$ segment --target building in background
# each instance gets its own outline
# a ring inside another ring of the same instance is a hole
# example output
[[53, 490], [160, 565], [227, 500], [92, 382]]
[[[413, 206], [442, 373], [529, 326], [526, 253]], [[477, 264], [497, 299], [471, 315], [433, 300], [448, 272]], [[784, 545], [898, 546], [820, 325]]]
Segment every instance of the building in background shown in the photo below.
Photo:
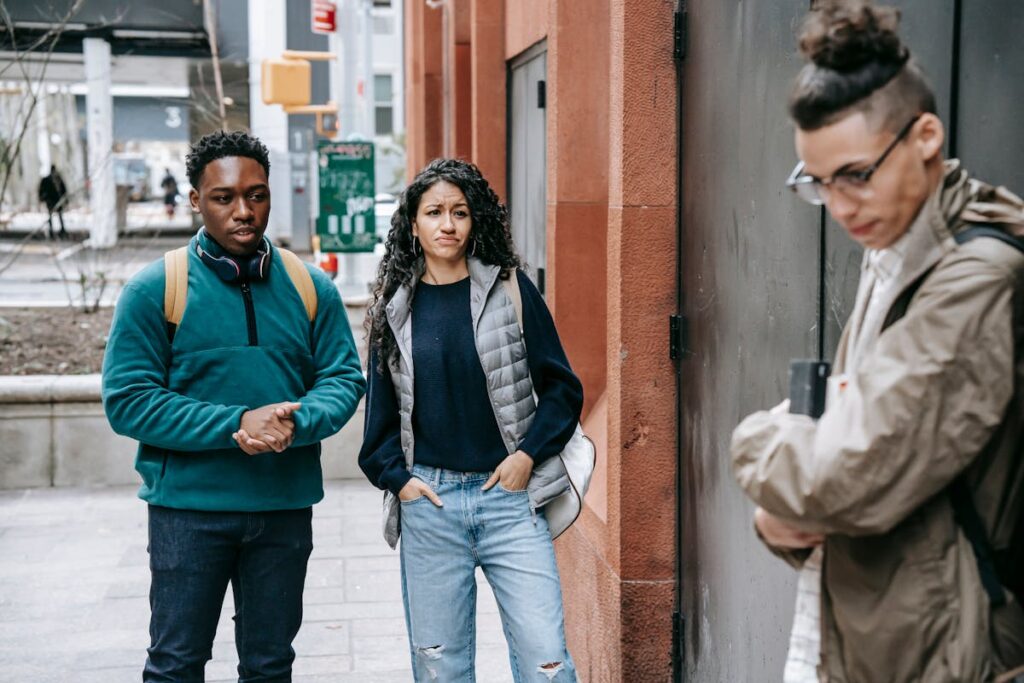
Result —
[[88, 206], [91, 243], [98, 247], [112, 246], [122, 225], [116, 205], [116, 185], [131, 186], [134, 198], [144, 198], [156, 193], [166, 168], [184, 182], [184, 154], [189, 140], [223, 125], [219, 113], [220, 93], [224, 96], [227, 127], [248, 126], [247, 46], [237, 18], [245, 15], [245, 0], [223, 0], [212, 5], [219, 45], [222, 93], [215, 90], [209, 38], [203, 4], [185, 0], [146, 0], [129, 3], [106, 0], [43, 3], [12, 1], [4, 4], [12, 24], [0, 34], [0, 61], [7, 81], [0, 96], [5, 148], [20, 149], [10, 191], [4, 195], [4, 211], [8, 214], [33, 208], [31, 190], [40, 171], [55, 163], [67, 177], [72, 206]]
[[[284, 49], [346, 54], [338, 43], [347, 36], [361, 47], [371, 46], [372, 69], [364, 69], [361, 63], [366, 57], [366, 50], [353, 49], [357, 78], [353, 85], [353, 103], [360, 105], [354, 117], [345, 117], [342, 111], [338, 124], [342, 137], [354, 131], [376, 142], [376, 180], [378, 193], [396, 193], [404, 187], [405, 152], [404, 148], [403, 73], [401, 30], [401, 9], [403, 0], [340, 0], [337, 4], [337, 32], [332, 36], [311, 31], [312, 0], [264, 0], [258, 16], [250, 16], [249, 29], [252, 48], [250, 73], [253, 104], [253, 131], [270, 145], [282, 175], [274, 175], [273, 187], [290, 187], [288, 214], [291, 218], [293, 247], [309, 249], [316, 206], [316, 123], [313, 115], [285, 115], [278, 106], [263, 106], [259, 97], [260, 60], [279, 56]], [[343, 87], [344, 69], [326, 62], [312, 62], [312, 103], [323, 103], [340, 96], [337, 91]], [[368, 8], [372, 41], [364, 41], [363, 22], [357, 10]], [[371, 92], [374, 98], [373, 107], [361, 97]], [[372, 74], [372, 85], [368, 88], [363, 75]], [[331, 78], [338, 79], [332, 89]], [[373, 131], [366, 130], [372, 122]], [[345, 25], [346, 16], [352, 23]]]
[[395, 194], [405, 186], [405, 133], [403, 35], [403, 4], [411, 0], [372, 0], [373, 68], [374, 119], [376, 150], [376, 172], [378, 192]]
[[[13, 41], [9, 31], [0, 31], [0, 65], [28, 64], [28, 77], [18, 80], [19, 67], [6, 70], [0, 88], [0, 120], [4, 128], [4, 143], [13, 149], [13, 130], [27, 129], [1, 213], [8, 215], [33, 208], [41, 170], [56, 162], [76, 193], [72, 201], [107, 220], [107, 239], [113, 227], [114, 183], [130, 182], [149, 191], [131, 191], [133, 198], [157, 197], [165, 169], [170, 169], [183, 193], [188, 189], [183, 165], [188, 143], [218, 128], [250, 130], [266, 143], [271, 153], [271, 178], [275, 193], [268, 235], [301, 250], [309, 250], [316, 193], [315, 124], [312, 116], [287, 116], [276, 106], [261, 103], [259, 66], [263, 58], [279, 57], [285, 49], [329, 51], [329, 37], [313, 33], [310, 0], [263, 0], [257, 4], [239, 0], [210, 0], [211, 22], [204, 15], [205, 3], [192, 0], [143, 0], [126, 4], [117, 0], [85, 0], [76, 10], [71, 0], [44, 4], [15, 0], [5, 4], [15, 28]], [[378, 192], [398, 192], [405, 182], [401, 0], [340, 0], [351, 19], [337, 28], [354, 47], [347, 55], [369, 64], [365, 76], [351, 83], [351, 101], [360, 105], [360, 130], [377, 143]], [[326, 62], [313, 64], [313, 102], [326, 102], [342, 85], [331, 86], [331, 69]], [[19, 61], [19, 52], [59, 27], [52, 56], [37, 48]], [[98, 48], [96, 64], [107, 70], [98, 78], [87, 78], [88, 47]], [[102, 105], [102, 110], [88, 104], [90, 86]], [[339, 125], [345, 134], [355, 122], [351, 116]], [[27, 96], [38, 91], [35, 107]], [[96, 154], [90, 165], [90, 146]]]

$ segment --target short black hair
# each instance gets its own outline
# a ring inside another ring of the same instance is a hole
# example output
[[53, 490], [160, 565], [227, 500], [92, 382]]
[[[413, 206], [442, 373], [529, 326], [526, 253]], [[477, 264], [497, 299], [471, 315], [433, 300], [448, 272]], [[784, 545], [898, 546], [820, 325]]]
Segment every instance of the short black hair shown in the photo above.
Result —
[[228, 157], [246, 157], [255, 160], [262, 166], [269, 177], [270, 162], [268, 149], [259, 139], [243, 131], [217, 131], [204, 136], [191, 146], [186, 158], [186, 169], [190, 184], [197, 190], [205, 167], [210, 163], [218, 159]]
[[789, 113], [801, 130], [813, 130], [829, 125], [855, 111], [861, 111], [870, 118], [873, 125], [897, 131], [914, 115], [937, 112], [934, 93], [922, 71], [902, 43], [897, 31], [900, 18], [899, 9], [874, 5], [870, 0], [817, 0], [804, 22], [799, 41], [800, 50], [809, 61], [798, 75], [789, 100]]

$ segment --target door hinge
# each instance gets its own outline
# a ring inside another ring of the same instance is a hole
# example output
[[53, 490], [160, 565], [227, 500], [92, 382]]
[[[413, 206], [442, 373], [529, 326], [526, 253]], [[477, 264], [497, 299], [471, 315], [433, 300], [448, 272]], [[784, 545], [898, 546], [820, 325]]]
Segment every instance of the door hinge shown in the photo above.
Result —
[[673, 666], [673, 680], [678, 682], [683, 680], [683, 668], [685, 657], [685, 618], [680, 611], [674, 611], [672, 615], [672, 626], [673, 650], [672, 654]]
[[546, 108], [546, 80], [539, 80], [537, 83], [537, 106], [542, 109]]
[[670, 328], [670, 338], [669, 342], [670, 358], [673, 360], [679, 360], [689, 351], [688, 344], [688, 321], [683, 315], [672, 315], [669, 320]]
[[680, 61], [684, 60], [686, 55], [687, 23], [687, 15], [685, 11], [681, 10], [677, 10], [674, 14], [674, 28], [673, 32], [674, 42], [673, 56], [676, 61]]

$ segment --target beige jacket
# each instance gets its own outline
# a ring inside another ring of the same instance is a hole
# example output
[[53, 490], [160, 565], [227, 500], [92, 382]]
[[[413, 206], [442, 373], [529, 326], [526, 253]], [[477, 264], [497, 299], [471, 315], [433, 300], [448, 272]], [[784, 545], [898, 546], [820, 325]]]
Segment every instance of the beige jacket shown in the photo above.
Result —
[[[956, 162], [948, 162], [944, 181], [927, 201], [909, 231], [902, 271], [887, 295], [888, 325], [862, 354], [845, 387], [818, 422], [796, 414], [760, 412], [748, 417], [734, 432], [732, 446], [734, 474], [754, 502], [803, 530], [826, 534], [822, 594], [822, 682], [845, 683], [992, 681], [1001, 673], [1024, 664], [1024, 611], [1013, 599], [1004, 607], [992, 610], [981, 586], [974, 553], [954, 520], [946, 487], [966, 469], [978, 509], [994, 547], [1007, 547], [1014, 522], [1024, 513], [1024, 254], [993, 239], [977, 239], [958, 247], [952, 235], [967, 223], [992, 222], [1016, 229], [1024, 225], [1024, 203], [1009, 193], [970, 180]], [[834, 374], [843, 374], [851, 336], [849, 323], [838, 348]], [[798, 566], [805, 554], [776, 552]]]

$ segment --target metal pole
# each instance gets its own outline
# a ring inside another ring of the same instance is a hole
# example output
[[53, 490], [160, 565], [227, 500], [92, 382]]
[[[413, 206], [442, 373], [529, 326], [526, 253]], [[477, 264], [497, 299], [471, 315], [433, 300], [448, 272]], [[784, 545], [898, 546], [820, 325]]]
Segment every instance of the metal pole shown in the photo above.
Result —
[[338, 22], [339, 60], [340, 72], [336, 83], [340, 91], [337, 100], [339, 107], [339, 129], [343, 139], [359, 130], [355, 98], [357, 65], [358, 18], [354, 10], [354, 0], [338, 0]]
[[[337, 0], [337, 32], [329, 36], [332, 50], [338, 55], [338, 59], [331, 63], [331, 88], [332, 98], [338, 105], [338, 130], [340, 139], [345, 139], [360, 131], [356, 101], [357, 46], [359, 26], [354, 4], [355, 0]], [[343, 297], [359, 293], [359, 288], [355, 277], [356, 265], [356, 255], [351, 253], [342, 253], [339, 259], [339, 271], [336, 281], [340, 286]]]
[[373, 46], [374, 34], [372, 11], [372, 0], [362, 0], [361, 13], [363, 59], [362, 57], [363, 99], [364, 124], [362, 130], [367, 139], [372, 141], [376, 133], [375, 110], [374, 54]]

